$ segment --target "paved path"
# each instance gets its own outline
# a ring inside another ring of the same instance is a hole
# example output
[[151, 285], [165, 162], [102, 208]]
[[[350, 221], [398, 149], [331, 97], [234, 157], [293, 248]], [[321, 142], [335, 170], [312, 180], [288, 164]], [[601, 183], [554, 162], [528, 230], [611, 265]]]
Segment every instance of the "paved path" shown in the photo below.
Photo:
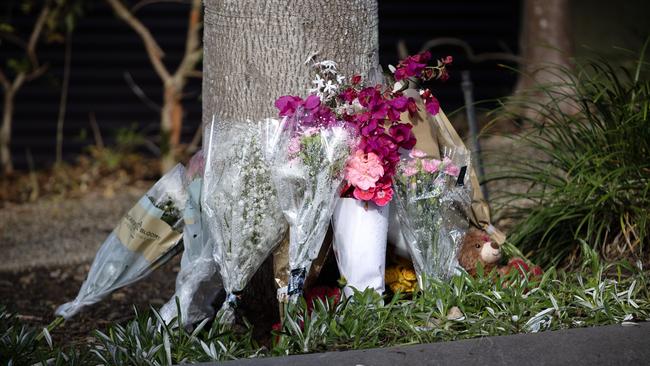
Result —
[[650, 365], [650, 323], [641, 323], [637, 326], [607, 326], [508, 336], [495, 337], [390, 348], [328, 353], [259, 359], [233, 361], [220, 364], [226, 366], [290, 366], [299, 365], [322, 366], [339, 366], [449, 365], [511, 365], [515, 366], [532, 365], [566, 365], [577, 366], [616, 365]]
[[35, 267], [46, 267], [62, 265], [75, 265], [92, 261], [99, 247], [121, 218], [147, 190], [143, 187], [127, 187], [108, 197], [95, 191], [80, 198], [60, 199], [43, 199], [33, 203], [18, 204], [8, 204], [0, 210], [0, 252], [2, 256], [0, 263], [0, 271], [19, 271]]

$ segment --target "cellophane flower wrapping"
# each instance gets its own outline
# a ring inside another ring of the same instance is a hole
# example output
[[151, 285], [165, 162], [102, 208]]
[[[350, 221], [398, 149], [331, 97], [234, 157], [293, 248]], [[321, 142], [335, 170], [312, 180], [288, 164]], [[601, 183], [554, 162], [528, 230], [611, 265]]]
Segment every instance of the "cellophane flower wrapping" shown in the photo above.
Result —
[[396, 205], [398, 210], [398, 217], [406, 244], [417, 274], [420, 287], [425, 288], [427, 279], [446, 280], [458, 272], [458, 252], [462, 243], [462, 239], [468, 228], [467, 218], [463, 215], [464, 209], [471, 204], [471, 189], [467, 171], [469, 167], [469, 157], [464, 154], [446, 151], [442, 160], [433, 159], [414, 149], [410, 154], [401, 161], [395, 181], [395, 187], [397, 195]]
[[279, 207], [275, 189], [271, 181], [269, 165], [264, 161], [260, 140], [260, 128], [258, 123], [221, 123], [217, 125], [214, 121], [206, 127], [204, 152], [206, 160], [202, 194], [201, 198], [203, 223], [208, 240], [212, 241], [213, 249], [213, 257], [219, 268], [227, 298], [217, 315], [220, 322], [225, 324], [234, 322], [234, 311], [237, 304], [237, 297], [263, 262], [279, 243], [286, 229], [286, 222]]
[[295, 301], [302, 293], [302, 287], [312, 262], [317, 256], [327, 231], [334, 206], [343, 178], [343, 170], [354, 141], [354, 131], [338, 120], [325, 122], [315, 120], [299, 111], [295, 115], [278, 120], [268, 120], [263, 129], [265, 145], [265, 156], [271, 168], [271, 176], [278, 194], [278, 201], [290, 228], [289, 265], [291, 270], [288, 289], [289, 298]]
[[[181, 258], [180, 269], [176, 279], [176, 287], [175, 294], [160, 310], [160, 315], [167, 324], [180, 315], [182, 327], [188, 328], [204, 319], [214, 315], [212, 304], [222, 286], [217, 264], [214, 260], [212, 241], [204, 240], [200, 202], [205, 162], [203, 151], [199, 150], [190, 160], [186, 168], [184, 184], [188, 193], [188, 200], [182, 216], [185, 224], [183, 234], [183, 244], [184, 250]], [[174, 325], [179, 323], [174, 321]]]
[[185, 168], [179, 163], [158, 181], [121, 220], [119, 224], [103, 243], [98, 251], [92, 264], [88, 275], [75, 299], [58, 307], [54, 313], [67, 319], [75, 315], [85, 307], [98, 302], [115, 290], [140, 280], [170, 259], [181, 250], [180, 242], [185, 224], [182, 214], [188, 200], [188, 196], [184, 183]]

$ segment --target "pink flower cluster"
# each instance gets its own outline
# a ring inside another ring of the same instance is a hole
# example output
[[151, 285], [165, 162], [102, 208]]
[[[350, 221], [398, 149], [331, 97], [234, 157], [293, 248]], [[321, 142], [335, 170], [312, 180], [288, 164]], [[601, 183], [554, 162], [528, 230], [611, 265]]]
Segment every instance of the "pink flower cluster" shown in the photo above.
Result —
[[[353, 75], [347, 85], [340, 84], [338, 97], [324, 102], [316, 95], [312, 94], [305, 99], [289, 95], [278, 98], [275, 103], [281, 117], [290, 117], [306, 126], [328, 126], [338, 120], [343, 120], [357, 131], [360, 142], [348, 160], [345, 170], [345, 184], [341, 193], [342, 197], [353, 197], [360, 200], [371, 201], [380, 206], [388, 205], [393, 195], [393, 179], [400, 161], [400, 150], [410, 150], [416, 145], [416, 139], [412, 131], [412, 124], [401, 122], [401, 116], [407, 111], [411, 116], [419, 111], [415, 98], [405, 96], [401, 93], [402, 87], [376, 85], [363, 88], [361, 75]], [[445, 67], [453, 61], [450, 56], [438, 61], [437, 66], [426, 66], [432, 55], [428, 51], [402, 60], [394, 71], [394, 77], [396, 81], [414, 78], [424, 81], [432, 79], [447, 79], [448, 75]], [[425, 108], [430, 114], [435, 115], [439, 112], [440, 105], [429, 89], [419, 92]], [[291, 152], [296, 153], [300, 146], [297, 140], [290, 143]], [[437, 169], [433, 161], [426, 161], [426, 167], [430, 170]]]
[[[393, 193], [392, 184], [397, 164], [400, 159], [399, 149], [411, 150], [416, 142], [412, 129], [412, 125], [407, 123], [400, 123], [401, 114], [409, 110], [409, 106], [416, 108], [414, 98], [407, 98], [400, 93], [394, 93], [380, 86], [359, 88], [357, 83], [342, 91], [339, 96], [340, 100], [351, 105], [358, 104], [361, 108], [353, 113], [346, 112], [342, 115], [343, 119], [356, 128], [360, 137], [359, 144], [356, 151], [349, 160], [345, 172], [346, 184], [342, 193], [343, 197], [352, 197], [365, 201], [371, 201], [380, 206], [386, 205], [392, 199]], [[360, 82], [360, 78], [356, 77], [352, 80]]]
[[409, 177], [417, 174], [420, 172], [424, 172], [430, 174], [438, 173], [443, 173], [454, 177], [458, 177], [460, 173], [460, 168], [452, 162], [450, 158], [446, 156], [442, 160], [434, 159], [427, 159], [427, 155], [422, 151], [415, 149], [409, 153], [410, 160], [401, 167], [401, 172], [404, 176]]

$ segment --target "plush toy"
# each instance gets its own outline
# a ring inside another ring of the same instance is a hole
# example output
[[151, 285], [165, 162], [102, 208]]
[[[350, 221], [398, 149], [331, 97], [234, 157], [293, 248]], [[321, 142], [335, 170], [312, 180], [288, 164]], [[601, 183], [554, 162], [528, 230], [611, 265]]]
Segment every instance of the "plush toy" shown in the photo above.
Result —
[[476, 268], [479, 261], [484, 269], [485, 273], [489, 273], [496, 267], [502, 256], [500, 246], [491, 241], [487, 233], [477, 229], [470, 229], [465, 236], [458, 256], [459, 264], [471, 275], [476, 277]]
[[524, 277], [528, 272], [529, 276], [539, 276], [544, 273], [539, 266], [530, 267], [522, 258], [517, 257], [510, 259], [507, 265], [500, 266], [497, 264], [501, 261], [502, 254], [500, 246], [491, 241], [488, 234], [478, 229], [470, 229], [463, 240], [458, 259], [461, 266], [472, 276], [476, 276], [476, 268], [479, 261], [482, 265], [485, 273], [490, 273], [495, 267], [500, 275], [508, 275], [514, 268]]

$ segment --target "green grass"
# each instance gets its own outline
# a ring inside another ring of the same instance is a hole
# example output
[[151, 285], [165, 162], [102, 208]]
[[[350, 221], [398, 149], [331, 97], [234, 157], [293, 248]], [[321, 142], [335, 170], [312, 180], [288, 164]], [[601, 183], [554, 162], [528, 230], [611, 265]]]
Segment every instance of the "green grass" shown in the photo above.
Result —
[[647, 248], [650, 241], [650, 82], [646, 57], [646, 45], [634, 61], [615, 68], [606, 60], [578, 61], [574, 69], [556, 67], [545, 70], [555, 75], [559, 81], [551, 85], [542, 85], [532, 91], [534, 96], [519, 96], [508, 99], [496, 113], [499, 119], [520, 120], [525, 127], [524, 132], [512, 137], [524, 155], [497, 153], [491, 160], [498, 163], [488, 181], [502, 181], [511, 187], [526, 186], [525, 190], [499, 192], [494, 198], [503, 205], [497, 208], [503, 218], [513, 218], [517, 222], [509, 234], [509, 239], [529, 258], [542, 265], [570, 265], [580, 257], [581, 242], [587, 242], [607, 260], [648, 258]]
[[[206, 321], [198, 325], [191, 333], [170, 325], [159, 327], [158, 313], [136, 314], [135, 319], [124, 324], [116, 324], [95, 335], [96, 343], [74, 349], [60, 349], [48, 343], [48, 337], [35, 338], [39, 332], [22, 326], [5, 311], [0, 317], [0, 364], [32, 364], [50, 359], [59, 364], [162, 365], [185, 362], [215, 361], [243, 358], [380, 347], [542, 331], [650, 320], [650, 293], [648, 287], [648, 272], [630, 263], [603, 264], [595, 252], [586, 247], [584, 262], [577, 272], [566, 272], [549, 269], [542, 278], [530, 281], [515, 274], [507, 278], [496, 279], [486, 276], [476, 279], [463, 274], [455, 277], [448, 283], [432, 282], [431, 287], [409, 299], [396, 296], [385, 301], [371, 291], [356, 294], [352, 299], [338, 303], [317, 301], [311, 314], [306, 315], [304, 301], [289, 309], [281, 330], [274, 335], [273, 345], [262, 347], [253, 340], [251, 327], [247, 324], [235, 331]], [[463, 317], [456, 320], [447, 319], [447, 314], [454, 305], [461, 310]]]

